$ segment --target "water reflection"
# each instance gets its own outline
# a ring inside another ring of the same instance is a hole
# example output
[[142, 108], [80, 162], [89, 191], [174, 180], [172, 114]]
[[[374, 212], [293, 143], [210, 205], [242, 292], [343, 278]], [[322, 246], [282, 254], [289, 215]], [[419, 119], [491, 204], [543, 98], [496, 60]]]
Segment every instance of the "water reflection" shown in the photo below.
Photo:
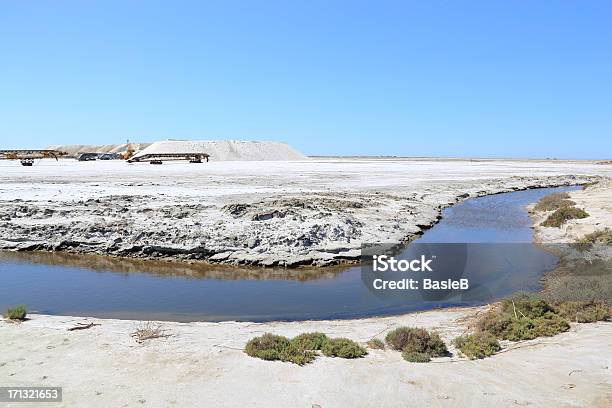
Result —
[[291, 269], [283, 268], [270, 268], [239, 266], [215, 265], [200, 263], [175, 262], [154, 260], [144, 260], [97, 255], [75, 254], [60, 252], [44, 252], [40, 251], [18, 252], [0, 251], [0, 263], [25, 263], [52, 266], [83, 268], [99, 272], [112, 272], [122, 274], [149, 274], [158, 276], [200, 279], [235, 280], [285, 280], [308, 281], [322, 279], [331, 279], [348, 270], [352, 266], [342, 265], [324, 268], [304, 267]]
[[[367, 291], [362, 281], [360, 267], [306, 268], [288, 269], [280, 268], [230, 267], [59, 253], [31, 252], [0, 252], [0, 309], [23, 302], [31, 309], [42, 313], [156, 320], [194, 321], [244, 320], [249, 321], [353, 318], [377, 315], [386, 315], [442, 307], [471, 304], [467, 302], [428, 302], [378, 298]], [[420, 243], [522, 243], [530, 247], [529, 253], [538, 254], [532, 242], [531, 221], [523, 206], [553, 192], [566, 191], [572, 188], [558, 188], [522, 191], [472, 199], [445, 210], [441, 221], [419, 239]], [[555, 262], [537, 262], [530, 268], [521, 267], [504, 270], [509, 284], [486, 287], [491, 299], [502, 297], [515, 290], [531, 290], [539, 288], [539, 279]]]

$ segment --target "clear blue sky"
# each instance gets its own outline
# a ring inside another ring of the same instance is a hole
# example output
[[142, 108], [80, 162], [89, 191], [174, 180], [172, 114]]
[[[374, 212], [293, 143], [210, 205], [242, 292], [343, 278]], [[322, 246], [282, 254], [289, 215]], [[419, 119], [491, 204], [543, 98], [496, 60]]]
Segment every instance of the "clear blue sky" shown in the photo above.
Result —
[[612, 1], [492, 1], [317, 1], [57, 1], [0, 1], [0, 147], [38, 147], [59, 143], [99, 144], [166, 139], [258, 139], [286, 141], [307, 154], [597, 158], [612, 159]]

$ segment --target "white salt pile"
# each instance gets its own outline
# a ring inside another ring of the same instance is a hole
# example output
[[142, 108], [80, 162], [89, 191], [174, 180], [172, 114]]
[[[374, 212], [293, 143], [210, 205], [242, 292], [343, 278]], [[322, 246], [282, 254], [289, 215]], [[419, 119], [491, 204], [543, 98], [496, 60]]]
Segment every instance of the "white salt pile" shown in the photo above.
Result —
[[210, 155], [210, 160], [215, 161], [259, 161], [263, 160], [272, 161], [281, 161], [302, 160], [307, 158], [305, 156], [285, 143], [270, 141], [184, 141], [167, 140], [169, 141], [159, 141], [154, 143], [137, 153], [134, 158], [149, 154], [174, 153], [206, 153]]
[[150, 143], [133, 143], [127, 144], [92, 145], [51, 145], [46, 147], [47, 149], [56, 150], [68, 153], [68, 156], [75, 157], [79, 153], [125, 153], [129, 148], [138, 151], [143, 149], [150, 145]]

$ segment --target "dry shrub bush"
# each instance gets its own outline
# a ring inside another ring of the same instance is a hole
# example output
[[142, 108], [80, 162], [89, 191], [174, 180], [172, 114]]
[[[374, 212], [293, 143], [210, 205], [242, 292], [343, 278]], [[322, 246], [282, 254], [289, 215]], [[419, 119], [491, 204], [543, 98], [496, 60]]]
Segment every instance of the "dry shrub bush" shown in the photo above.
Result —
[[430, 357], [436, 357], [445, 356], [449, 354], [446, 346], [437, 333], [434, 332], [430, 333], [426, 329], [420, 328], [399, 327], [388, 333], [385, 339], [388, 345], [393, 349], [408, 353], [422, 353], [426, 354]]
[[570, 321], [582, 323], [587, 323], [608, 320], [612, 315], [612, 306], [604, 302], [566, 301], [568, 302], [561, 302], [555, 306], [559, 314]]
[[383, 341], [377, 338], [375, 338], [370, 340], [366, 343], [366, 344], [368, 348], [373, 349], [378, 349], [383, 350], [385, 349], [385, 345]]
[[150, 322], [145, 322], [140, 325], [131, 335], [138, 343], [142, 343], [147, 340], [169, 337], [170, 335], [166, 333], [161, 324]]

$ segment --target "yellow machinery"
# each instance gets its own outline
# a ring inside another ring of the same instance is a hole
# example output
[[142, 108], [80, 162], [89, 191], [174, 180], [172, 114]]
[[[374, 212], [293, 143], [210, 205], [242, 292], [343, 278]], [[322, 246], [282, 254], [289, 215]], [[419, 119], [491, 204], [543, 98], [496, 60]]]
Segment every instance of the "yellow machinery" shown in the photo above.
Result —
[[22, 166], [32, 166], [35, 159], [51, 158], [55, 158], [57, 162], [59, 157], [67, 155], [67, 153], [55, 150], [40, 149], [24, 150], [0, 150], [0, 160], [20, 160]]

